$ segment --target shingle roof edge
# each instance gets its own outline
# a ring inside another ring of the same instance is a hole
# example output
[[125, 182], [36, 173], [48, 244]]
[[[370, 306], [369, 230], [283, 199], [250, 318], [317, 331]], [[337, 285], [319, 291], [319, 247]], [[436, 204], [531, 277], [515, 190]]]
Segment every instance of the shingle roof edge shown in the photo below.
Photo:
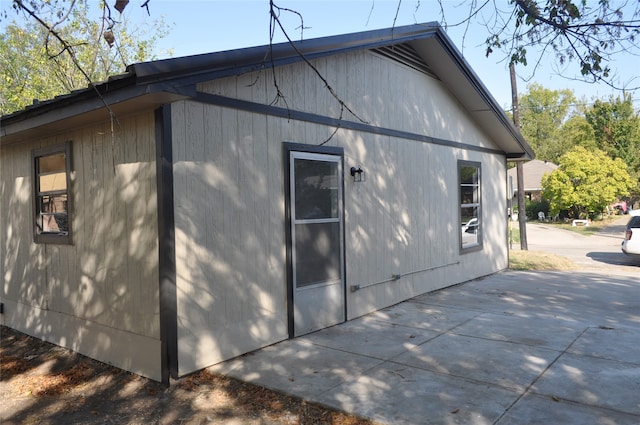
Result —
[[233, 73], [237, 74], [263, 67], [301, 61], [353, 50], [373, 48], [385, 45], [397, 44], [432, 36], [442, 29], [437, 22], [426, 23], [340, 35], [331, 36], [245, 48], [241, 49], [218, 52], [132, 64], [126, 70], [136, 75], [138, 82], [154, 81], [203, 73], [222, 72], [227, 70], [229, 74]]

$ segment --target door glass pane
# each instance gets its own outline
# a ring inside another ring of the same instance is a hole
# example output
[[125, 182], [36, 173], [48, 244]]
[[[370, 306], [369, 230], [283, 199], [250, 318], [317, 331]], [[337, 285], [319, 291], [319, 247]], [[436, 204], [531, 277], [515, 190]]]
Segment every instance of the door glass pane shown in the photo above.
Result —
[[340, 222], [297, 224], [295, 228], [295, 248], [296, 286], [301, 287], [329, 281], [336, 281], [340, 279]]
[[338, 163], [334, 162], [308, 160], [302, 159], [296, 159], [294, 164], [295, 170], [295, 220], [301, 220], [334, 218], [338, 218], [339, 196]]

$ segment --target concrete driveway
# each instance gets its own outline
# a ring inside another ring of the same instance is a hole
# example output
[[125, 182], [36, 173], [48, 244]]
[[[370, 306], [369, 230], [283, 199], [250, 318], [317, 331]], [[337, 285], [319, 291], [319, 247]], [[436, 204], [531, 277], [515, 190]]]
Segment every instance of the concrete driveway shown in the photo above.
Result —
[[[212, 370], [389, 424], [581, 424], [639, 424], [640, 419], [640, 270], [634, 265], [621, 266], [608, 250], [616, 244], [605, 235], [600, 235], [603, 246], [581, 243], [586, 270], [578, 272], [504, 272], [419, 297], [350, 322], [302, 337], [280, 343], [216, 366]], [[558, 240], [563, 234], [541, 236], [537, 228], [529, 232], [529, 249], [540, 249], [539, 241], [553, 235], [551, 247], [579, 258], [578, 249]]]

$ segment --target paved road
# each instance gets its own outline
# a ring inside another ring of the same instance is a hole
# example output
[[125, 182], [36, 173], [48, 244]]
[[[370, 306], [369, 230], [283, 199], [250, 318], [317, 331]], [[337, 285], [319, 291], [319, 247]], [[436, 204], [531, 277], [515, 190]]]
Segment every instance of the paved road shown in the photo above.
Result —
[[527, 238], [529, 250], [544, 251], [564, 256], [575, 262], [579, 267], [587, 269], [604, 269], [614, 271], [640, 273], [640, 259], [628, 256], [622, 253], [620, 246], [623, 238], [628, 216], [622, 216], [597, 234], [586, 236], [572, 231], [559, 229], [555, 227], [534, 222], [527, 223]]

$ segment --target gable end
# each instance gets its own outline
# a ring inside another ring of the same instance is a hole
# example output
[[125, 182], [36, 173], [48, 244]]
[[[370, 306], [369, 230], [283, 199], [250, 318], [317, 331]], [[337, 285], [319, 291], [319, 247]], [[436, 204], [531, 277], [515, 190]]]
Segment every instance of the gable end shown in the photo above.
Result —
[[370, 51], [387, 58], [407, 66], [424, 74], [439, 80], [439, 79], [429, 66], [418, 54], [413, 47], [405, 43], [401, 44], [391, 45], [370, 49]]

